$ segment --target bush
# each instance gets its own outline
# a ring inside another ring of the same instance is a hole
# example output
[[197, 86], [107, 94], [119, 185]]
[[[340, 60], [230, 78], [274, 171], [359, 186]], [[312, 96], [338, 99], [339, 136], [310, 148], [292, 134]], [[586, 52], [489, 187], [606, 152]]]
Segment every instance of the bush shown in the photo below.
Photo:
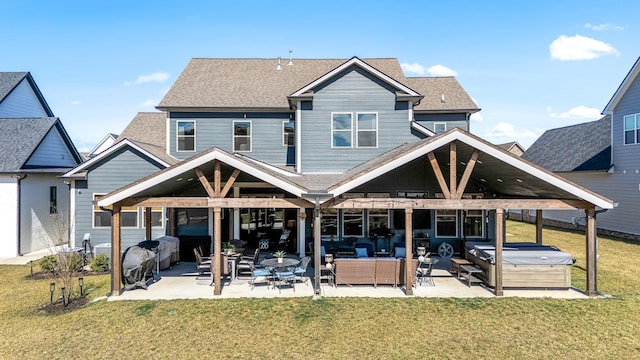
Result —
[[57, 256], [53, 255], [48, 255], [39, 260], [39, 265], [44, 272], [51, 273], [55, 270], [56, 267], [58, 262], [57, 260]]
[[109, 270], [110, 262], [108, 257], [104, 254], [99, 254], [95, 256], [95, 258], [91, 261], [90, 266], [91, 270], [98, 272], [105, 272]]
[[[51, 273], [58, 271], [67, 271], [78, 272], [82, 271], [82, 267], [83, 267], [81, 255], [76, 253], [62, 253], [58, 255], [49, 255], [39, 260], [39, 264], [41, 268], [44, 272]], [[60, 257], [65, 256], [61, 264]], [[60, 266], [65, 267], [65, 269], [61, 269]]]

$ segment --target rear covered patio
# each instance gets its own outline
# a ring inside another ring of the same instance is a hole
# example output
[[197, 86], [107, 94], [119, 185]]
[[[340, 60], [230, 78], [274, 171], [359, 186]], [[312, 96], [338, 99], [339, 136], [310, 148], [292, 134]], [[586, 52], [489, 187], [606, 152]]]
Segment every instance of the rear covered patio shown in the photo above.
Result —
[[[113, 253], [112, 296], [121, 296], [121, 262], [120, 212], [123, 206], [167, 207], [170, 214], [167, 228], [170, 236], [175, 226], [171, 208], [205, 208], [209, 210], [213, 239], [212, 253], [222, 257], [222, 237], [222, 212], [227, 208], [233, 219], [233, 236], [240, 227], [239, 208], [271, 208], [292, 209], [296, 211], [296, 248], [300, 258], [305, 254], [307, 233], [312, 234], [313, 280], [308, 290], [312, 296], [358, 296], [341, 294], [357, 293], [352, 287], [327, 288], [321, 284], [322, 250], [322, 217], [325, 212], [354, 211], [368, 214], [375, 209], [404, 214], [404, 228], [402, 235], [407, 259], [414, 258], [413, 212], [418, 210], [447, 211], [459, 212], [473, 210], [482, 211], [486, 240], [494, 241], [495, 251], [494, 287], [490, 290], [491, 296], [509, 296], [511, 291], [502, 287], [502, 245], [505, 238], [505, 209], [531, 209], [541, 213], [542, 209], [582, 209], [587, 219], [587, 230], [585, 242], [587, 257], [587, 277], [586, 296], [597, 295], [595, 219], [597, 212], [613, 208], [613, 202], [515, 156], [462, 130], [454, 129], [445, 133], [411, 144], [401, 146], [342, 174], [300, 174], [264, 164], [243, 156], [228, 153], [215, 148], [152, 175], [100, 198], [97, 206], [113, 206], [112, 249]], [[214, 286], [206, 288], [214, 296], [232, 296], [234, 285], [223, 286], [221, 279], [222, 269], [217, 265], [214, 270]], [[423, 183], [421, 198], [396, 197], [405, 182], [405, 187], [416, 187], [415, 183]], [[536, 238], [527, 240], [542, 244], [542, 217], [538, 215]], [[412, 284], [412, 262], [406, 261], [404, 271], [406, 284]], [[407, 286], [402, 294], [420, 296], [421, 288]], [[363, 196], [345, 196], [355, 191]], [[387, 195], [370, 197], [370, 193]]]

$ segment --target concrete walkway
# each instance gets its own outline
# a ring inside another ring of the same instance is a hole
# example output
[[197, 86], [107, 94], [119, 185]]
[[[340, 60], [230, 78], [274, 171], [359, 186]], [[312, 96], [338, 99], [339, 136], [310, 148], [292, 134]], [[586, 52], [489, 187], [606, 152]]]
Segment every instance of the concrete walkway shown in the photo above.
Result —
[[[119, 296], [110, 296], [109, 301], [124, 300], [157, 300], [180, 299], [218, 299], [241, 298], [271, 298], [310, 297], [314, 296], [313, 285], [313, 277], [306, 283], [297, 283], [294, 289], [289, 286], [283, 286], [280, 291], [276, 288], [268, 287], [266, 283], [257, 283], [252, 290], [247, 279], [237, 279], [232, 282], [223, 285], [222, 294], [217, 296], [213, 295], [213, 288], [210, 275], [196, 276], [194, 263], [181, 263], [168, 270], [161, 270], [159, 276], [155, 275], [155, 281], [148, 281], [148, 289], [138, 289], [124, 292]], [[413, 288], [414, 297], [447, 297], [452, 298], [495, 297], [492, 290], [481, 285], [476, 284], [469, 286], [450, 274], [448, 261], [440, 261], [432, 272], [435, 285], [425, 284]], [[368, 297], [372, 298], [407, 297], [403, 288], [386, 285], [380, 285], [375, 288], [371, 285], [342, 285], [335, 287], [323, 282], [321, 286], [321, 296], [330, 297]], [[574, 289], [566, 290], [504, 290], [504, 297], [555, 298], [588, 299], [581, 291]], [[308, 274], [313, 274], [313, 268], [308, 268]]]
[[42, 250], [20, 256], [10, 257], [0, 257], [0, 265], [25, 265], [32, 261], [36, 261], [46, 256], [54, 253], [51, 249]]

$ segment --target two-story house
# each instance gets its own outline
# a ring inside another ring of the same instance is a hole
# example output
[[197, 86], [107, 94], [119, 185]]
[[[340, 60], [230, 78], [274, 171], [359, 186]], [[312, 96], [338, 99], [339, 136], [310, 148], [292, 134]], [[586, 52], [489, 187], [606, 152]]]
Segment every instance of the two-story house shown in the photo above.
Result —
[[[213, 253], [220, 254], [221, 241], [244, 239], [254, 246], [278, 246], [268, 242], [287, 229], [293, 234], [289, 251], [304, 254], [310, 243], [314, 254], [315, 272], [319, 272], [321, 245], [338, 250], [353, 247], [354, 243], [369, 243], [374, 250], [393, 250], [394, 243], [402, 244], [410, 258], [417, 238], [445, 257], [462, 250], [462, 241], [495, 239], [496, 245], [504, 239], [504, 208], [532, 208], [582, 209], [590, 215], [597, 208], [611, 208], [611, 201], [571, 183], [469, 133], [469, 118], [478, 108], [454, 77], [406, 78], [397, 59], [352, 59], [192, 59], [158, 106], [165, 115], [150, 115], [161, 125], [138, 129], [139, 133], [124, 131], [116, 145], [67, 174], [76, 190], [86, 193], [82, 207], [76, 197], [77, 228], [90, 225], [86, 216], [93, 218], [92, 234], [101, 230], [105, 240], [109, 237], [115, 254], [151, 235], [153, 221], [140, 221], [155, 209], [166, 212], [165, 232], [181, 237], [181, 245], [199, 235], [210, 242]], [[154, 142], [163, 136], [164, 144], [153, 142], [155, 149], [163, 148], [164, 154], [154, 153], [136, 137], [153, 133]], [[119, 260], [114, 261], [113, 291], [119, 290]], [[95, 227], [97, 216], [114, 227]], [[221, 291], [217, 268], [215, 292]], [[112, 191], [106, 190], [112, 178]]]
[[13, 257], [49, 248], [67, 242], [69, 229], [69, 186], [60, 177], [63, 173], [76, 166], [81, 162], [81, 158], [59, 118], [55, 117], [29, 72], [0, 72], [0, 222], [4, 234], [0, 242], [0, 257]]
[[[596, 121], [548, 130], [525, 152], [524, 158], [559, 174], [566, 178], [612, 199], [616, 199], [617, 208], [598, 214], [598, 230], [624, 236], [640, 237], [640, 225], [637, 220], [637, 215], [640, 210], [640, 162], [638, 161], [640, 136], [640, 57], [635, 63], [603, 110], [604, 117]], [[577, 211], [571, 212], [546, 211], [542, 214], [545, 219], [575, 226], [584, 226], [585, 222], [584, 214]]]

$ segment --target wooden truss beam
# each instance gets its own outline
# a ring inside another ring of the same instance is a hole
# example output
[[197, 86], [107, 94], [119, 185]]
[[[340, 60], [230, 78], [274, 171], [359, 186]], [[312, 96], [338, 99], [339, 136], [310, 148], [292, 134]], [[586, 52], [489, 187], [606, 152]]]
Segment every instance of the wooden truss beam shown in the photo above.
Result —
[[144, 198], [129, 198], [120, 202], [121, 206], [165, 207], [174, 208], [182, 208], [186, 207], [199, 208], [213, 208], [217, 207], [224, 208], [306, 208], [313, 207], [314, 204], [304, 199], [292, 198], [218, 198], [196, 197], [146, 197]]
[[457, 200], [447, 199], [429, 199], [381, 198], [359, 198], [355, 199], [336, 199], [332, 207], [336, 209], [410, 209], [451, 209], [470, 210], [513, 209], [586, 209], [594, 206], [586, 201], [578, 200], [544, 199], [461, 199]]
[[428, 152], [427, 156], [434, 171], [435, 175], [445, 199], [450, 199], [451, 197], [448, 186], [445, 180], [437, 160], [432, 152]]

